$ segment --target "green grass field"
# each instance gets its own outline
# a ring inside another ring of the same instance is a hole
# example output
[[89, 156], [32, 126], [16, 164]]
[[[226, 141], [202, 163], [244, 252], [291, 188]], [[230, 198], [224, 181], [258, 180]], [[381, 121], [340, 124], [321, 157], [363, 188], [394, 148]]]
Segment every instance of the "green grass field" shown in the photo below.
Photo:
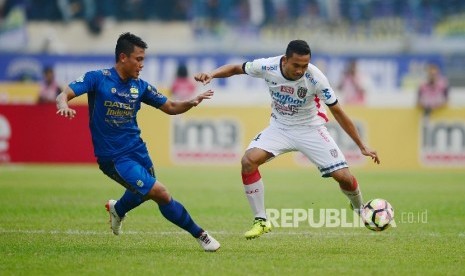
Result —
[[[119, 199], [124, 189], [104, 176], [96, 166], [1, 166], [0, 174], [0, 275], [249, 275], [253, 274], [294, 275], [348, 274], [439, 275], [465, 275], [465, 171], [397, 172], [372, 172], [354, 171], [358, 178], [365, 200], [378, 197], [388, 199], [395, 208], [397, 227], [378, 233], [362, 227], [312, 227], [306, 222], [294, 228], [274, 228], [272, 232], [249, 242], [242, 235], [251, 226], [252, 218], [237, 169], [216, 167], [212, 168], [195, 168], [157, 169], [157, 176], [168, 188], [174, 197], [185, 205], [197, 223], [211, 232], [223, 245], [216, 253], [204, 253], [195, 240], [162, 217], [154, 203], [148, 201], [130, 213], [123, 226], [124, 233], [120, 236], [112, 235], [104, 205], [109, 198]], [[296, 169], [290, 170], [277, 170], [264, 167], [261, 171], [265, 182], [267, 208], [282, 209], [288, 208], [313, 209], [346, 209], [348, 201], [333, 180], [321, 178], [315, 170]]]

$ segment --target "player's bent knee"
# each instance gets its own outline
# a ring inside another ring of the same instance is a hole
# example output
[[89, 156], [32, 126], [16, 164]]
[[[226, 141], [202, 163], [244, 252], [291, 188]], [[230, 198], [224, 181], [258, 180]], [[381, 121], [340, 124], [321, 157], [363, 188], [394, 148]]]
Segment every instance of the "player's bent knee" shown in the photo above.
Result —
[[338, 170], [332, 173], [331, 174], [331, 175], [339, 184], [341, 188], [347, 190], [351, 190], [353, 187], [353, 181], [354, 177], [353, 176], [347, 168], [343, 168], [345, 169]]
[[254, 171], [258, 168], [258, 164], [256, 164], [247, 154], [243, 156], [241, 160], [242, 172], [247, 173], [253, 172]]
[[153, 200], [158, 204], [167, 204], [171, 201], [171, 196], [168, 191], [164, 185], [157, 181], [153, 186], [148, 195], [148, 199], [149, 198]]

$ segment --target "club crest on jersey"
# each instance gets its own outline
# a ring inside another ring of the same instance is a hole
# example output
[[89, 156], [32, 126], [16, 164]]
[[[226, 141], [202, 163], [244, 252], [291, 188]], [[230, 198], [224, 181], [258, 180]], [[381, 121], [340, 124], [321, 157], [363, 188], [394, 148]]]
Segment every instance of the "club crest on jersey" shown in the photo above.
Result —
[[305, 98], [307, 94], [307, 90], [308, 91], [305, 87], [299, 87], [297, 91], [297, 94], [299, 98]]
[[130, 90], [130, 96], [133, 98], [137, 98], [139, 94], [139, 92], [137, 88], [135, 87], [131, 87]]
[[112, 94], [116, 93], [117, 89], [116, 91], [116, 88], [112, 87], [114, 88], [111, 88], [111, 93], [114, 93]]
[[334, 158], [337, 158], [338, 157], [338, 153], [336, 149], [332, 149], [331, 148], [330, 153]]
[[103, 69], [102, 72], [102, 74], [106, 76], [110, 76], [111, 74], [111, 72], [107, 69]]

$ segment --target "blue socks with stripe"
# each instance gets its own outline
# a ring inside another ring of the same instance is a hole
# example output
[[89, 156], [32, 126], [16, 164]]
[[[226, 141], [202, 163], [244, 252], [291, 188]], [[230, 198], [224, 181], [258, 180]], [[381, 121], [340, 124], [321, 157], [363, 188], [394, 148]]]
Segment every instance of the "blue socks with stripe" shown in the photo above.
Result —
[[193, 237], [198, 238], [203, 231], [193, 220], [187, 211], [182, 204], [178, 202], [171, 198], [171, 201], [167, 204], [163, 205], [159, 205], [159, 208], [162, 214], [165, 218], [181, 228], [189, 232]]
[[144, 201], [141, 196], [132, 192], [128, 190], [126, 190], [126, 191], [123, 195], [117, 202], [115, 205], [115, 209], [117, 213], [121, 218], [124, 217], [126, 213], [140, 205], [140, 204], [144, 202]]
[[[187, 231], [196, 238], [200, 236], [203, 231], [193, 220], [188, 212], [183, 205], [172, 198], [168, 204], [158, 206], [162, 214], [165, 218], [181, 228]], [[121, 218], [125, 216], [127, 212], [135, 208], [144, 202], [141, 196], [130, 191], [126, 190], [122, 197], [119, 199], [115, 205], [115, 209], [117, 213]]]

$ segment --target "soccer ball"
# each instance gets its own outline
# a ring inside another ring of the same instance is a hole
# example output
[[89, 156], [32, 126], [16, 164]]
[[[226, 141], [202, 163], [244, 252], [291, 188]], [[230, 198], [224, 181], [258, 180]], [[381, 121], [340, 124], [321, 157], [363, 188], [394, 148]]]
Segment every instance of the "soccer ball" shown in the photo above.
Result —
[[374, 231], [381, 231], [385, 230], [390, 227], [391, 223], [394, 218], [394, 211], [390, 203], [383, 199], [378, 199], [371, 200], [364, 205], [361, 211], [361, 216], [362, 220], [367, 228]]

